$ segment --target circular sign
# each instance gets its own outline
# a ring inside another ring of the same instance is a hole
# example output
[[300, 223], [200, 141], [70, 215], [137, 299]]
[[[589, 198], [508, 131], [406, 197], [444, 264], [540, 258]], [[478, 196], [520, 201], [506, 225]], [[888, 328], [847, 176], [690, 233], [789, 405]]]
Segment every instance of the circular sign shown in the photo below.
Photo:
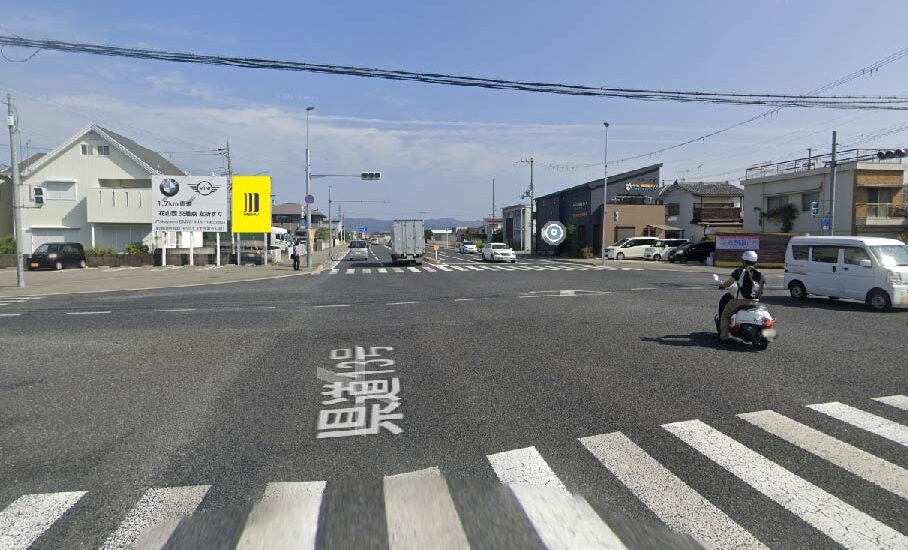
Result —
[[566, 237], [566, 231], [564, 225], [556, 221], [550, 221], [543, 226], [542, 231], [542, 239], [547, 243], [554, 246], [563, 242]]
[[159, 188], [162, 194], [167, 197], [172, 197], [176, 195], [179, 191], [179, 184], [176, 180], [171, 178], [169, 178], [162, 180]]
[[308, 194], [305, 197], [305, 203], [308, 204], [313, 204], [315, 201], [314, 195]]

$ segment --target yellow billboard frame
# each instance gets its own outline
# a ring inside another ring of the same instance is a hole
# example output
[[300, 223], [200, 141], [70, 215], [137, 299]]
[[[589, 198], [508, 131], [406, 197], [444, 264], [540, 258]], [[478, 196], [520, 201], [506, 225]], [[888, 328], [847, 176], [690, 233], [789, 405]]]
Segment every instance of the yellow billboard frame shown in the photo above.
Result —
[[272, 224], [271, 207], [271, 176], [255, 176], [233, 175], [232, 180], [231, 217], [232, 223], [231, 232], [236, 233], [270, 233]]

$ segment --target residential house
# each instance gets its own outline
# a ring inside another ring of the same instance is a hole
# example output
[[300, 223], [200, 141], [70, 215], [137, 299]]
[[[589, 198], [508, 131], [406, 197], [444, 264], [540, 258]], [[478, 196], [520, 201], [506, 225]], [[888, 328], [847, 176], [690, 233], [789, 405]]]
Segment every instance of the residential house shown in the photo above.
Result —
[[531, 252], [532, 239], [534, 232], [532, 225], [531, 205], [527, 204], [516, 204], [518, 205], [509, 206], [502, 209], [502, 217], [503, 223], [502, 230], [503, 241], [509, 245], [513, 250]]
[[728, 182], [681, 182], [677, 181], [661, 190], [660, 198], [665, 208], [665, 226], [682, 231], [678, 236], [697, 242], [705, 236], [720, 231], [730, 231], [739, 230], [743, 225], [741, 216], [743, 189]]
[[[273, 206], [272, 209], [272, 226], [286, 229], [290, 234], [304, 235], [305, 231], [300, 224], [305, 221], [304, 207], [301, 203], [289, 202]], [[317, 228], [323, 225], [327, 216], [316, 209], [313, 209], [311, 216], [313, 228]]]
[[[186, 174], [164, 157], [111, 130], [92, 124], [78, 132], [49, 153], [30, 157], [20, 165], [23, 232], [21, 243], [29, 253], [43, 243], [56, 241], [79, 242], [86, 246], [111, 247], [123, 251], [128, 244], [136, 242], [181, 247], [202, 246], [202, 233], [172, 232], [161, 235], [157, 244], [152, 237], [151, 177], [156, 174], [181, 175]], [[12, 218], [11, 177], [7, 171], [0, 182], [0, 206], [3, 210], [0, 220]], [[37, 190], [45, 196], [44, 204], [40, 205], [35, 199]]]
[[[841, 151], [836, 167], [835, 204], [834, 213], [832, 207], [833, 195], [830, 183], [829, 156], [800, 159], [756, 167], [748, 170], [744, 184], [743, 230], [755, 232], [778, 232], [781, 228], [781, 221], [770, 216], [784, 204], [794, 204], [798, 216], [792, 222], [792, 232], [817, 235], [830, 234], [874, 236], [897, 238], [908, 236], [908, 162], [903, 163], [901, 157], [882, 158], [874, 151], [856, 150]], [[813, 217], [811, 210], [812, 203], [817, 203], [818, 213]]]
[[483, 230], [485, 234], [488, 238], [491, 241], [495, 232], [499, 231], [502, 227], [502, 218], [483, 218]]

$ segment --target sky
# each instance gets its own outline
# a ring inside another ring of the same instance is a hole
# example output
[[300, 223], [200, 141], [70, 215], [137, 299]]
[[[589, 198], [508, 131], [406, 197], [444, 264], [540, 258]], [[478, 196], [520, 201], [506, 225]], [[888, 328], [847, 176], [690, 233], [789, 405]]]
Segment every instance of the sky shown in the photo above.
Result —
[[[602, 163], [605, 143], [603, 121], [609, 121], [608, 155], [610, 175], [661, 162], [664, 181], [738, 181], [749, 165], [806, 156], [808, 147], [827, 154], [834, 129], [845, 147], [862, 134], [908, 121], [908, 112], [871, 112], [791, 108], [695, 144], [631, 161], [615, 162], [693, 138], [767, 111], [767, 107], [651, 102], [474, 89], [321, 74], [214, 67], [42, 51], [24, 63], [0, 59], [0, 90], [16, 96], [23, 138], [32, 153], [50, 150], [91, 122], [111, 128], [165, 155], [187, 172], [202, 175], [225, 170], [224, 158], [207, 152], [230, 142], [235, 173], [270, 173], [276, 202], [301, 202], [305, 192], [306, 106], [314, 106], [308, 123], [313, 174], [383, 173], [379, 182], [362, 182], [355, 178], [323, 178], [312, 182], [317, 205], [326, 210], [328, 184], [334, 200], [374, 200], [388, 203], [348, 203], [345, 214], [389, 219], [404, 216], [473, 219], [491, 215], [493, 177], [496, 208], [519, 203], [529, 183], [529, 167], [517, 161], [534, 157], [536, 196], [602, 177], [602, 165], [567, 170], [550, 165]], [[0, 34], [191, 52], [588, 85], [733, 92], [806, 93], [907, 47], [901, 2], [712, 0], [685, 2], [487, 0], [451, 2], [399, 1], [157, 2], [54, 2], [32, 0], [5, 6]], [[908, 94], [908, 57], [833, 90], [837, 94]], [[907, 131], [860, 147], [896, 147], [908, 143]], [[33, 51], [5, 47], [4, 57], [25, 60]]]

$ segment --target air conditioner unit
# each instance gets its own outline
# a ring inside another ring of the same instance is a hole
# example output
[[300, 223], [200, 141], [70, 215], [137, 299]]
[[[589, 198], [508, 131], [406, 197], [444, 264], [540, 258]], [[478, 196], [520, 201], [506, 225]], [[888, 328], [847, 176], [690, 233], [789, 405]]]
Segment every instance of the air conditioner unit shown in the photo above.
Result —
[[32, 199], [37, 206], [43, 206], [45, 203], [45, 191], [43, 187], [37, 186], [32, 186]]

